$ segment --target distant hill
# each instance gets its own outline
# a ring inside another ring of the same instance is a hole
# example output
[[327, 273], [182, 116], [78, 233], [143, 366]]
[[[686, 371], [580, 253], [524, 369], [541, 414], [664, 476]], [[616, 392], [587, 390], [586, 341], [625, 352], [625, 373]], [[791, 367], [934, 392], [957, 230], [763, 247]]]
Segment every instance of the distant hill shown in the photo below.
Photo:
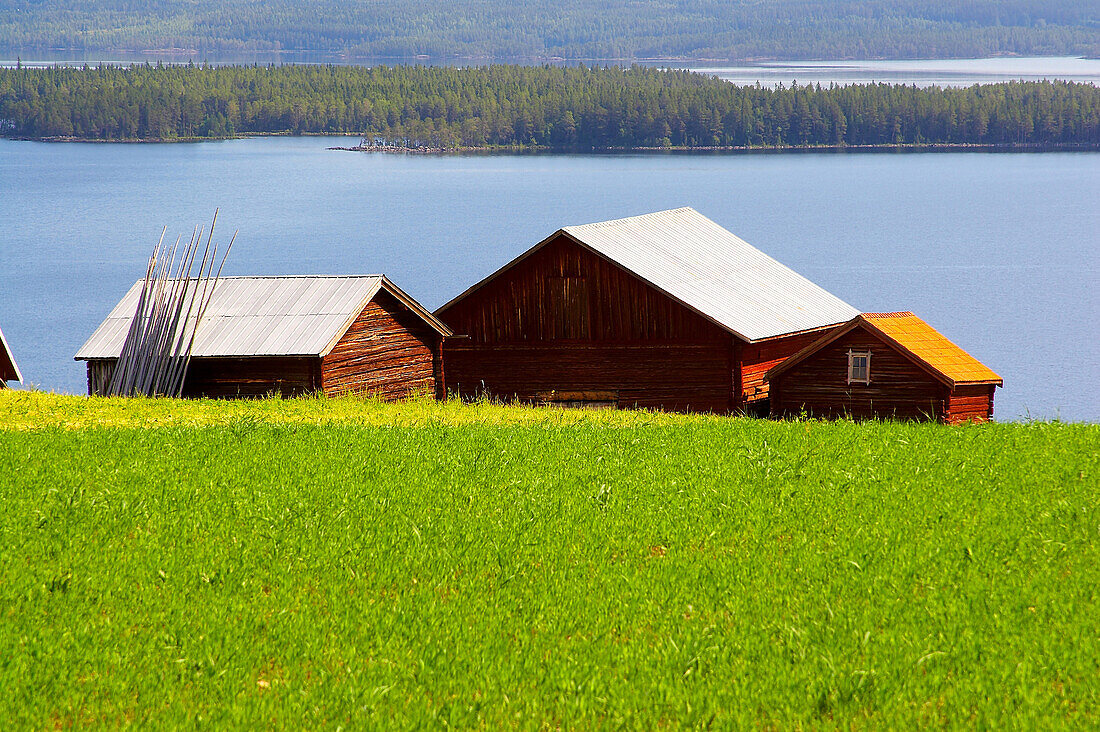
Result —
[[53, 49], [138, 50], [180, 48], [206, 52], [298, 50], [376, 57], [487, 60], [632, 60], [653, 58], [695, 60], [983, 57], [993, 55], [1100, 55], [1100, 4], [1095, 0], [689, 0], [453, 0], [273, 0], [259, 4], [253, 0], [0, 0], [0, 52], [12, 55]]

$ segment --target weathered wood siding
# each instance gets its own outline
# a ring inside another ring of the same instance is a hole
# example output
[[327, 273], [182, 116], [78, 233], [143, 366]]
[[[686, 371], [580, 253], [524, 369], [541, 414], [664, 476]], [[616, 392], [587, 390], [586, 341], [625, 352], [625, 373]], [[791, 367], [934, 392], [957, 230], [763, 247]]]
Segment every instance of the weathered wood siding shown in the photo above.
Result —
[[[191, 359], [184, 384], [182, 396], [189, 398], [205, 397], [212, 398], [253, 398], [275, 393], [288, 397], [295, 396], [317, 390], [320, 383], [320, 359], [312, 357], [276, 357], [220, 358], [198, 357]], [[104, 395], [118, 359], [103, 359], [88, 361], [88, 394], [93, 395]]]
[[561, 236], [474, 293], [437, 314], [447, 323], [457, 325], [456, 335], [468, 335], [472, 342], [482, 344], [564, 341], [636, 342], [641, 340], [728, 343], [729, 335], [722, 329], [620, 267]]
[[107, 388], [114, 370], [117, 359], [98, 359], [87, 361], [87, 371], [88, 393], [91, 396], [102, 395], [106, 394]]
[[[522, 344], [475, 347], [449, 340], [446, 344], [446, 361], [451, 388], [467, 398], [486, 393], [494, 397], [532, 402], [557, 401], [549, 392], [560, 392], [566, 395], [589, 392], [599, 394], [595, 401], [612, 399], [619, 408], [639, 407], [677, 411], [696, 411], [729, 412], [732, 402], [730, 349], [706, 345], [672, 344], [628, 344], [544, 345]], [[563, 401], [578, 401], [568, 396]]]
[[4, 347], [0, 341], [0, 389], [7, 388], [7, 381], [12, 380], [18, 380], [19, 374], [14, 360]]
[[957, 385], [948, 400], [946, 419], [947, 423], [959, 423], [968, 421], [979, 422], [986, 422], [992, 419], [995, 386], [988, 384], [978, 384], [974, 385]]
[[190, 398], [202, 397], [215, 398], [256, 398], [275, 393], [288, 398], [315, 391], [319, 388], [319, 359], [315, 357], [289, 357], [207, 358], [191, 359], [183, 389], [183, 396]]
[[737, 387], [734, 375], [735, 340], [729, 333], [630, 273], [561, 236], [470, 295], [437, 313], [457, 334], [444, 345], [449, 387], [467, 398], [486, 393], [499, 398], [544, 401], [548, 392], [600, 394], [600, 401], [614, 393], [617, 406], [655, 408], [676, 411], [730, 411], [736, 404]]
[[826, 329], [811, 332], [776, 338], [760, 342], [743, 344], [740, 349], [740, 363], [743, 400], [749, 404], [768, 398], [770, 385], [763, 379], [767, 371], [824, 336]]
[[[870, 418], [943, 419], [949, 388], [877, 336], [862, 328], [856, 328], [771, 381], [771, 413], [776, 416], [792, 416], [804, 413], [815, 417], [834, 418], [844, 416], [856, 418]], [[847, 383], [848, 363], [847, 352], [851, 350], [868, 350], [872, 353], [869, 384]]]
[[328, 395], [349, 393], [374, 394], [386, 399], [397, 399], [420, 393], [437, 395], [444, 387], [440, 346], [441, 336], [387, 292], [381, 290], [364, 309], [329, 354], [323, 358], [321, 368], [321, 386]]

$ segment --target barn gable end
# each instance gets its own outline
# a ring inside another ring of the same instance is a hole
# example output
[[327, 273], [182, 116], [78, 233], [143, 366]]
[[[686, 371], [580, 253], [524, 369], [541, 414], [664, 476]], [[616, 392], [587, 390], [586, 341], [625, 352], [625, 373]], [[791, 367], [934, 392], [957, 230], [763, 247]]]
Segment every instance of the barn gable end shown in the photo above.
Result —
[[[771, 413], [775, 416], [807, 415], [825, 417], [934, 419], [951, 423], [966, 421], [986, 421], [992, 418], [994, 389], [1002, 383], [1000, 377], [910, 312], [864, 313], [824, 336], [769, 371], [765, 378], [771, 385]], [[867, 382], [858, 378], [849, 359], [868, 357]]]
[[618, 265], [586, 249], [560, 232], [524, 259], [480, 287], [473, 296], [454, 301], [437, 311], [437, 315], [453, 323], [452, 330], [478, 343], [600, 340], [614, 342], [626, 342], [648, 339], [666, 340], [728, 342], [726, 331]]
[[397, 399], [420, 393], [445, 396], [441, 355], [441, 336], [388, 292], [382, 290], [371, 299], [328, 354], [322, 357], [320, 365], [320, 386], [326, 394], [371, 393], [386, 399]]
[[[851, 417], [857, 419], [873, 418], [942, 419], [949, 390], [945, 385], [896, 350], [877, 334], [862, 328], [855, 328], [842, 335], [778, 376], [768, 375], [771, 386], [771, 414], [778, 416], [797, 416], [801, 414], [823, 418]], [[868, 351], [872, 353], [871, 366], [872, 379], [870, 384], [848, 383], [848, 351]]]
[[498, 397], [550, 403], [611, 402], [620, 407], [662, 408], [683, 411], [730, 411], [734, 400], [732, 373], [734, 346], [732, 335], [617, 265], [578, 245], [567, 236], [559, 235], [469, 296], [447, 305], [437, 313], [458, 335], [444, 344], [448, 383], [463, 397], [470, 398], [486, 392]]

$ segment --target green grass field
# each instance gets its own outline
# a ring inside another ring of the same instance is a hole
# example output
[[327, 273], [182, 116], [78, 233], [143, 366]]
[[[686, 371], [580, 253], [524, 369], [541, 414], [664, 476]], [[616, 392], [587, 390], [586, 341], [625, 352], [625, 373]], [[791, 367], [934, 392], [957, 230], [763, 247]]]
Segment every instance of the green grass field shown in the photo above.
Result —
[[0, 716], [5, 728], [97, 727], [334, 729], [431, 727], [617, 729], [705, 728], [1096, 728], [1100, 719], [1100, 426], [1047, 423], [947, 427], [927, 424], [786, 422], [614, 412], [596, 413], [421, 401], [392, 405], [352, 399], [228, 402], [98, 399], [0, 391]]

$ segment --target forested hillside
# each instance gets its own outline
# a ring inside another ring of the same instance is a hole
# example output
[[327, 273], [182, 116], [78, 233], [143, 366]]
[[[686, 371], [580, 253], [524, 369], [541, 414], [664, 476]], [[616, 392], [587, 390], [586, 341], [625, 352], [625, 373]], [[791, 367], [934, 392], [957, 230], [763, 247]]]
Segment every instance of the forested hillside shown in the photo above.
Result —
[[779, 88], [741, 87], [698, 73], [641, 68], [533, 67], [525, 66], [455, 67], [241, 66], [204, 67], [140, 65], [131, 67], [0, 69], [0, 135], [31, 138], [154, 139], [221, 137], [244, 133], [358, 133], [380, 143], [437, 148], [513, 146], [576, 148], [927, 144], [1100, 144], [1100, 87], [1064, 82], [1020, 82], [948, 89], [884, 85]]
[[1100, 7], [1095, 0], [783, 0], [536, 0], [520, 3], [501, 0], [277, 0], [261, 3], [245, 0], [0, 0], [0, 50], [13, 55], [21, 50], [76, 49], [194, 49], [199, 52], [285, 49], [335, 52], [361, 56], [499, 59], [503, 60], [680, 58], [685, 59], [792, 59], [977, 57], [999, 54], [1100, 54]]

